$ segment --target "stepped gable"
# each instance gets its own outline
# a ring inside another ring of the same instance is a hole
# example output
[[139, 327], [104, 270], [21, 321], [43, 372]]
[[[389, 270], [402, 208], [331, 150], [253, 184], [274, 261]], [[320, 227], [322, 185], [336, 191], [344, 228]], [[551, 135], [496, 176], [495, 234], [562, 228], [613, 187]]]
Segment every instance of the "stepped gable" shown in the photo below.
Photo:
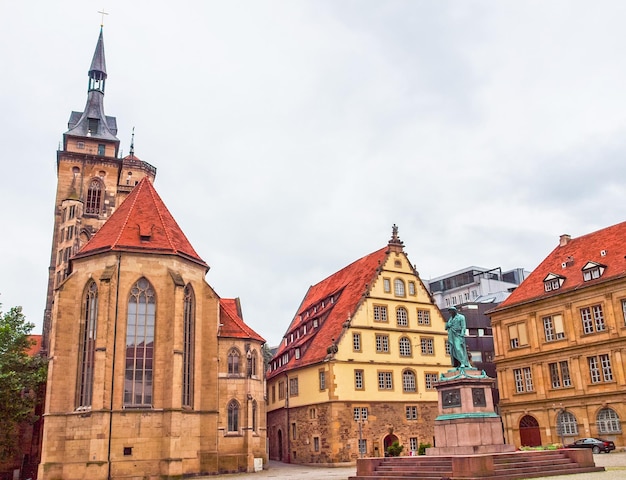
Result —
[[[268, 373], [269, 379], [287, 369], [313, 364], [323, 361], [328, 354], [328, 349], [338, 342], [345, 322], [353, 316], [365, 296], [379, 273], [379, 267], [383, 265], [389, 252], [388, 246], [363, 257], [335, 273], [319, 283], [310, 287], [284, 337], [289, 341], [282, 341], [274, 357], [279, 359], [285, 352], [300, 347], [300, 358], [296, 360], [295, 355], [289, 355], [289, 362]], [[307, 333], [298, 337], [297, 332], [305, 325], [309, 325], [314, 319], [318, 319], [318, 327], [307, 327]], [[294, 342], [289, 340], [293, 332]], [[334, 298], [331, 304], [330, 297]]]
[[259, 335], [245, 323], [242, 317], [240, 302], [239, 298], [233, 299], [220, 299], [220, 325], [219, 336], [222, 337], [249, 339], [256, 340], [265, 343], [265, 339]]
[[[541, 263], [512, 293], [505, 301], [492, 311], [499, 311], [512, 306], [558, 295], [596, 284], [626, 276], [626, 221], [576, 238], [565, 235], [560, 236], [560, 243]], [[593, 262], [604, 267], [604, 273], [598, 278], [587, 281], [584, 280], [582, 270], [589, 262]], [[550, 275], [564, 279], [561, 285], [558, 289], [546, 292], [544, 286], [544, 280]]]
[[134, 188], [128, 196], [94, 236], [83, 247], [73, 258], [80, 258], [109, 251], [140, 252], [180, 256], [208, 268], [207, 264], [200, 258], [157, 193], [149, 179], [145, 176]]

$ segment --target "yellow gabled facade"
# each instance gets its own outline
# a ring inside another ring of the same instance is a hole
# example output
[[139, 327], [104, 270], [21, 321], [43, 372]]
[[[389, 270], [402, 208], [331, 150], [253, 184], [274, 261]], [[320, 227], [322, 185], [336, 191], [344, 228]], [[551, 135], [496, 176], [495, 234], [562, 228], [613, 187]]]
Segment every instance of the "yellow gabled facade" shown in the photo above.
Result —
[[418, 450], [420, 443], [433, 444], [434, 420], [437, 414], [437, 394], [434, 385], [440, 374], [452, 367], [446, 345], [445, 321], [405, 253], [395, 227], [387, 247], [360, 259], [312, 287], [307, 294], [270, 365], [268, 377], [268, 431], [270, 458], [297, 463], [330, 463], [351, 462], [360, 456], [383, 456], [387, 446], [397, 439], [404, 447], [404, 455]]

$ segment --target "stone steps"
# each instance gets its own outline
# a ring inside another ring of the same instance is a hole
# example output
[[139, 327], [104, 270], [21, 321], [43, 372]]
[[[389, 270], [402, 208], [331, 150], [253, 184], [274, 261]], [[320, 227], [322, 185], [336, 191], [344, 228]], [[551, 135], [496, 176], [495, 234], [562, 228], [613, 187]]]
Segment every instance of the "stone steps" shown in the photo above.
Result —
[[[376, 465], [370, 472], [365, 469], [360, 469], [357, 462], [357, 475], [348, 478], [351, 480], [440, 480], [444, 479], [455, 480], [514, 480], [547, 476], [604, 471], [604, 467], [596, 467], [593, 462], [580, 465], [563, 451], [533, 451], [509, 453], [479, 455], [466, 457], [444, 456], [406, 457], [392, 457], [376, 459]], [[471, 465], [472, 458], [479, 461], [475, 465], [481, 465], [490, 471], [472, 472], [458, 466], [462, 461], [464, 465]], [[455, 475], [455, 461], [457, 466]]]

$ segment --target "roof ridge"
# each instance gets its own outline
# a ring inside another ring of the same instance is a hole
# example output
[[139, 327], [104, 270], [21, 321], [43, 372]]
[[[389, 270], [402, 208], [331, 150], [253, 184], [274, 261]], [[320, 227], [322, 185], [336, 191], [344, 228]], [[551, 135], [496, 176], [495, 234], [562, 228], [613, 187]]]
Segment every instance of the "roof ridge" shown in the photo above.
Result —
[[164, 230], [164, 232], [171, 249], [176, 253], [180, 253], [179, 249], [175, 245], [171, 236], [169, 229], [165, 228], [165, 222], [162, 213], [156, 200], [155, 195], [153, 195], [157, 192], [153, 189], [149, 192], [154, 202], [159, 219]]

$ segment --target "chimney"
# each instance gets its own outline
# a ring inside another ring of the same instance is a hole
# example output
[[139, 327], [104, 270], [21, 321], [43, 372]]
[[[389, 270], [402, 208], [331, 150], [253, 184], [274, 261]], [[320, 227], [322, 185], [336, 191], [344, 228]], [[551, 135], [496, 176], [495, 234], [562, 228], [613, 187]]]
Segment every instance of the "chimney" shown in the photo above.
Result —
[[571, 236], [568, 234], [564, 234], [560, 236], [559, 241], [559, 246], [562, 246], [560, 247], [567, 245], [570, 240], [571, 240]]

